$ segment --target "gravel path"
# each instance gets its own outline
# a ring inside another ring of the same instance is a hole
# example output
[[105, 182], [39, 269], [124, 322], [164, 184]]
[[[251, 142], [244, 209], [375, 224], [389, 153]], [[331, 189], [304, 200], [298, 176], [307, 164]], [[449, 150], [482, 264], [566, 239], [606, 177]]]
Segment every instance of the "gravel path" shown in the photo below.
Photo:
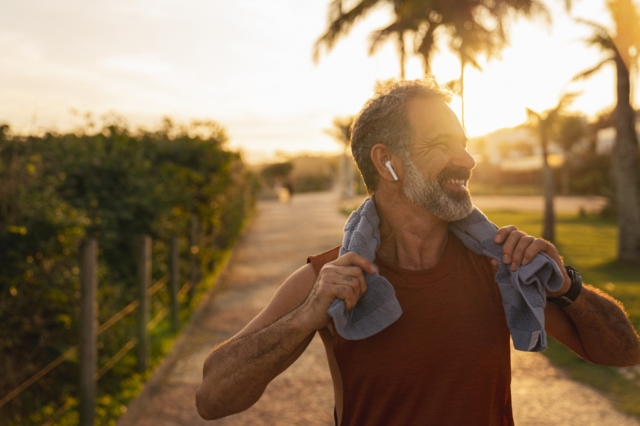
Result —
[[[146, 426], [215, 424], [220, 425], [332, 425], [333, 399], [332, 385], [322, 344], [317, 336], [297, 362], [272, 382], [259, 402], [245, 412], [213, 422], [206, 422], [198, 417], [194, 403], [194, 394], [200, 382], [203, 361], [214, 346], [235, 334], [266, 305], [281, 282], [293, 271], [304, 264], [307, 255], [324, 251], [339, 244], [345, 217], [338, 213], [335, 193], [297, 194], [288, 205], [266, 200], [259, 203], [257, 216], [237, 246], [228, 266], [215, 289], [176, 343], [172, 352], [158, 369], [141, 395], [129, 407], [128, 411], [118, 422], [119, 426]], [[606, 398], [590, 388], [567, 379], [563, 373], [552, 366], [542, 354], [513, 353], [513, 377], [512, 388], [515, 416], [517, 425], [602, 425], [640, 426], [640, 423], [617, 412]]]

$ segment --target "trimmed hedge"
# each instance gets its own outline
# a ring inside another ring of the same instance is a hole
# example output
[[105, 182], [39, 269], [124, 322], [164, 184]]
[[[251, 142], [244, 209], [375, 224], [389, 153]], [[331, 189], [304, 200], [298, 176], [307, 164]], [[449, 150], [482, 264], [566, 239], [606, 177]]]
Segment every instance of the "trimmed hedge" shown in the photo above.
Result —
[[[79, 291], [79, 249], [81, 239], [86, 236], [96, 237], [99, 245], [98, 310], [100, 324], [136, 298], [134, 240], [135, 234], [150, 234], [153, 239], [153, 281], [166, 275], [170, 236], [182, 236], [183, 281], [188, 278], [187, 261], [192, 252], [188, 244], [189, 222], [192, 212], [199, 216], [204, 240], [196, 255], [205, 268], [216, 263], [233, 243], [254, 203], [258, 187], [257, 178], [245, 169], [240, 155], [225, 148], [226, 136], [223, 128], [212, 122], [194, 122], [186, 126], [176, 126], [167, 119], [157, 131], [132, 131], [115, 116], [107, 119], [100, 131], [59, 134], [48, 133], [43, 136], [12, 136], [7, 126], [0, 126], [0, 321], [0, 398], [7, 394], [78, 341]], [[0, 424], [13, 425], [43, 424], [62, 404], [75, 405], [78, 395], [78, 362], [73, 359], [62, 364], [0, 409]], [[124, 404], [133, 396], [149, 372], [134, 372], [135, 360], [131, 352], [99, 381], [98, 424], [113, 424]], [[134, 335], [136, 314], [131, 314], [99, 338], [99, 365], [103, 365]], [[168, 325], [161, 324], [152, 336], [152, 365], [168, 350], [173, 336]], [[151, 314], [170, 301], [165, 291], [158, 293]], [[70, 409], [57, 424], [77, 424], [77, 413]], [[186, 318], [193, 307], [183, 306], [182, 316]]]

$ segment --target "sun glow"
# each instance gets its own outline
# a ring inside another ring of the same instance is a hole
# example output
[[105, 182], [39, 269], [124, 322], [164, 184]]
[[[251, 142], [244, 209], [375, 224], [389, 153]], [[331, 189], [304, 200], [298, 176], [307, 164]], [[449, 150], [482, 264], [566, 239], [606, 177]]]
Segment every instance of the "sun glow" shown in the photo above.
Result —
[[[331, 52], [322, 54], [317, 65], [311, 61], [313, 44], [325, 29], [328, 0], [251, 2], [194, 0], [186, 2], [140, 0], [134, 8], [126, 0], [80, 3], [64, 0], [56, 3], [8, 2], [0, 19], [0, 82], [0, 123], [7, 122], [18, 132], [72, 129], [79, 121], [68, 110], [89, 111], [98, 116], [112, 110], [124, 115], [133, 125], [153, 126], [165, 115], [178, 120], [215, 119], [229, 131], [230, 145], [248, 153], [253, 159], [279, 151], [339, 152], [342, 148], [324, 132], [336, 116], [355, 115], [370, 96], [377, 81], [399, 77], [398, 57], [394, 43], [385, 43], [374, 56], [367, 55], [370, 33], [389, 24], [390, 16], [388, 9], [378, 8], [353, 27], [349, 35], [339, 41]], [[574, 75], [598, 63], [603, 57], [596, 49], [586, 48], [582, 40], [591, 30], [573, 21], [562, 8], [562, 1], [547, 2], [555, 21], [553, 28], [520, 19], [510, 26], [511, 42], [499, 58], [482, 62], [482, 71], [467, 67], [465, 73], [465, 123], [469, 136], [478, 136], [502, 127], [516, 126], [525, 120], [525, 108], [543, 110], [554, 106], [564, 91], [581, 91], [572, 108], [592, 115], [614, 103], [614, 74], [611, 66], [584, 82], [570, 83]], [[443, 43], [432, 60], [432, 72], [443, 84], [460, 76], [459, 62]], [[603, 2], [575, 2], [572, 16], [594, 20], [610, 27]], [[421, 59], [410, 54], [406, 63], [406, 78], [420, 78], [423, 74]], [[452, 107], [461, 114], [460, 99]], [[635, 100], [640, 98], [637, 84]]]
[[[479, 136], [501, 128], [517, 126], [526, 120], [526, 108], [541, 111], [555, 106], [561, 94], [569, 92], [580, 94], [569, 109], [592, 117], [604, 109], [613, 107], [615, 100], [615, 77], [613, 65], [607, 65], [598, 73], [584, 81], [573, 81], [574, 76], [600, 62], [605, 56], [594, 48], [586, 48], [583, 41], [590, 33], [591, 29], [577, 23], [557, 4], [549, 3], [554, 19], [554, 26], [545, 28], [540, 22], [531, 22], [521, 19], [511, 26], [511, 43], [504, 50], [500, 56], [489, 61], [480, 59], [481, 71], [467, 65], [465, 72], [464, 100], [465, 104], [465, 127], [470, 137]], [[460, 78], [460, 67], [457, 57], [447, 50], [441, 50], [433, 62], [433, 72], [441, 83]], [[582, 2], [575, 5], [571, 16], [592, 19], [608, 27], [612, 27], [603, 4]], [[455, 97], [451, 107], [461, 118], [462, 100]], [[412, 77], [419, 77], [421, 71], [414, 68]], [[637, 86], [635, 100], [640, 95]]]

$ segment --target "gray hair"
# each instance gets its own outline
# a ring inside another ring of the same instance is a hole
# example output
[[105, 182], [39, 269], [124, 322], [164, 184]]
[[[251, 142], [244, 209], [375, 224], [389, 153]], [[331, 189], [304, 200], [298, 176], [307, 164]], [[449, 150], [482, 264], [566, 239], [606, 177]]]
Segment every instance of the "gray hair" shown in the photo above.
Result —
[[452, 94], [447, 88], [438, 84], [433, 77], [426, 77], [421, 80], [399, 81], [388, 84], [380, 88], [372, 98], [368, 100], [354, 121], [351, 139], [351, 147], [353, 155], [369, 193], [372, 194], [377, 189], [378, 173], [371, 159], [371, 148], [377, 144], [385, 144], [389, 150], [405, 159], [409, 159], [409, 150], [413, 137], [413, 130], [410, 125], [406, 109], [407, 102], [417, 98], [430, 99], [438, 99], [448, 104], [451, 100]]

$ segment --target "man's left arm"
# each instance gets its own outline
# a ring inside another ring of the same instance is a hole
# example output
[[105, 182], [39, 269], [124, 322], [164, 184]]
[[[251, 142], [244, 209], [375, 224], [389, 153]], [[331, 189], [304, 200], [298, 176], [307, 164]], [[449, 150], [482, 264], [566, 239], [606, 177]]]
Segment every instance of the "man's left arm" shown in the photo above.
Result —
[[[556, 339], [585, 359], [596, 364], [623, 367], [640, 364], [640, 338], [630, 322], [622, 304], [607, 294], [589, 285], [583, 285], [581, 292], [572, 304], [562, 308], [548, 302], [545, 311], [545, 328], [549, 335]], [[571, 281], [563, 266], [563, 262], [554, 245], [545, 240], [533, 238], [512, 227], [507, 227], [499, 229], [494, 241], [499, 244], [503, 243], [503, 263], [510, 264], [513, 271], [522, 264], [528, 264], [537, 253], [543, 252], [550, 256], [560, 267], [565, 278], [563, 286], [558, 292], [546, 294], [550, 297], [558, 297], [566, 294], [571, 285]]]
[[545, 327], [549, 335], [556, 339], [585, 359], [596, 364], [623, 367], [635, 365], [640, 363], [640, 340], [629, 320], [623, 306], [609, 295], [589, 285], [584, 285], [580, 294], [571, 305], [561, 308], [549, 303], [545, 309]]

